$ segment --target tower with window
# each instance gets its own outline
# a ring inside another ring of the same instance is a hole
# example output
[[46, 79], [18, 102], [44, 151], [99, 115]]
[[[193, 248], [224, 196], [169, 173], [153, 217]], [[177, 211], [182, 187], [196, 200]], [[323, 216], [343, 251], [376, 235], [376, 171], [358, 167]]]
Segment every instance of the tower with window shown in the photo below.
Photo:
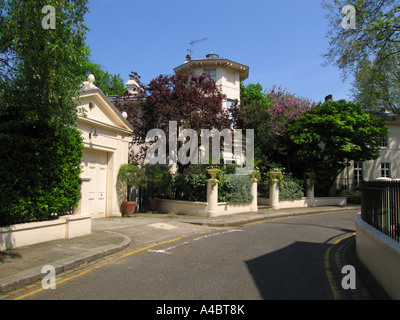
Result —
[[192, 59], [188, 54], [185, 63], [175, 68], [174, 69], [175, 73], [183, 73], [200, 75], [204, 73], [209, 75], [221, 88], [223, 94], [226, 95], [226, 99], [223, 103], [223, 107], [227, 109], [235, 106], [236, 102], [240, 102], [240, 83], [248, 78], [249, 74], [249, 67], [240, 63], [229, 60], [229, 59], [222, 58], [217, 54], [211, 53], [206, 55], [206, 57], [201, 59]]
[[[220, 87], [222, 92], [226, 98], [223, 102], [223, 109], [228, 110], [235, 107], [237, 103], [240, 103], [240, 83], [249, 77], [249, 67], [240, 63], [228, 59], [222, 58], [217, 54], [211, 53], [206, 55], [206, 57], [201, 59], [192, 59], [190, 55], [186, 55], [186, 61], [181, 65], [173, 69], [176, 74], [192, 74], [200, 76], [200, 75], [205, 74], [209, 75], [211, 79], [215, 81], [216, 85]], [[240, 159], [236, 159], [231, 151], [222, 150], [225, 161], [230, 161], [243, 164], [244, 160], [244, 154]], [[239, 141], [234, 140], [233, 143], [234, 148], [239, 145]], [[245, 140], [240, 142], [245, 146]]]

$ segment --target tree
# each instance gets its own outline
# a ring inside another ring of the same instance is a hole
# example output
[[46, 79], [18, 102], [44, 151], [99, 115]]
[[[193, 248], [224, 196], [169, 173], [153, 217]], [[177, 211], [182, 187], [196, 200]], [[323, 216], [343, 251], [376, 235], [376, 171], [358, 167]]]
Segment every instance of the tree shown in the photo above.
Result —
[[[0, 157], [3, 161], [0, 171], [0, 218], [1, 222], [30, 219], [47, 219], [55, 215], [70, 212], [77, 206], [80, 196], [80, 163], [83, 149], [81, 136], [76, 127], [77, 111], [73, 98], [77, 97], [81, 86], [81, 66], [85, 54], [84, 43], [87, 28], [83, 23], [84, 16], [88, 9], [86, 0], [73, 0], [69, 1], [53, 0], [40, 1], [36, 0], [11, 0], [0, 2], [1, 9], [0, 30], [0, 97], [2, 104], [0, 111]], [[47, 14], [42, 13], [42, 8], [49, 5], [55, 10], [55, 28], [44, 28], [42, 23]]]
[[[46, 121], [53, 123], [74, 125], [76, 121], [76, 111], [73, 98], [77, 96], [81, 85], [81, 79], [80, 68], [83, 61], [85, 33], [87, 29], [83, 23], [83, 18], [88, 9], [86, 5], [87, 0], [59, 1], [36, 1], [32, 0], [22, 1], [11, 0], [6, 2], [4, 18], [6, 27], [2, 31], [2, 46], [5, 50], [13, 69], [4, 75], [8, 80], [3, 88], [9, 105], [8, 113], [16, 118]], [[47, 5], [51, 5], [55, 8], [57, 22], [55, 29], [44, 29], [41, 22], [45, 17], [41, 9]]]
[[[263, 98], [259, 98], [261, 93], [262, 87], [259, 85], [249, 85], [246, 89], [251, 88], [251, 96], [256, 98], [246, 100], [251, 102], [243, 106], [242, 111], [246, 120], [245, 127], [255, 129], [255, 156], [263, 165], [265, 170], [269, 170], [267, 164], [278, 164], [285, 167], [289, 172], [291, 171], [290, 148], [286, 131], [289, 124], [296, 121], [303, 113], [307, 111], [316, 104], [308, 99], [296, 96], [288, 91], [276, 86], [262, 94]], [[258, 94], [255, 90], [259, 90]]]
[[316, 192], [320, 194], [327, 194], [335, 178], [352, 161], [361, 162], [379, 158], [380, 136], [387, 134], [387, 130], [383, 119], [364, 112], [359, 104], [341, 100], [336, 102], [328, 101], [311, 109], [302, 115], [297, 121], [290, 124], [288, 128], [288, 134], [290, 141], [294, 145], [292, 157], [301, 171], [314, 170], [317, 176]]
[[258, 84], [248, 84], [246, 87], [241, 81], [240, 86], [241, 104], [245, 106], [252, 103], [253, 102], [259, 102], [263, 104], [267, 104], [267, 100], [263, 92], [263, 88], [261, 84], [257, 83]]
[[[84, 62], [82, 63], [82, 67], [81, 72], [82, 76], [88, 76], [89, 74], [93, 74], [96, 80], [96, 86], [102, 90], [106, 95], [123, 95], [126, 91], [123, 80], [119, 74], [111, 74], [103, 69], [101, 65], [96, 63], [90, 59], [90, 51], [88, 47]], [[86, 79], [82, 78], [82, 82]]]
[[[386, 109], [395, 106], [394, 110], [398, 110], [398, 104], [394, 105], [399, 99], [398, 85], [399, 77], [400, 31], [400, 6], [397, 0], [355, 0], [350, 3], [355, 9], [355, 16], [351, 17], [357, 21], [354, 29], [342, 27], [342, 21], [347, 18], [341, 11], [345, 5], [349, 5], [349, 1], [341, 0], [324, 1], [324, 5], [329, 11], [328, 18], [331, 26], [327, 36], [331, 40], [328, 52], [325, 56], [327, 64], [333, 64], [339, 67], [345, 77], [352, 73], [356, 78], [355, 85], [355, 96], [360, 103], [368, 100], [370, 87], [374, 87], [374, 92], [384, 99], [373, 99], [374, 103], [382, 103]], [[391, 79], [382, 84], [382, 75], [387, 75]], [[366, 105], [371, 108], [371, 103]]]
[[271, 106], [268, 110], [270, 117], [270, 124], [272, 127], [274, 133], [279, 136], [284, 136], [288, 125], [293, 122], [298, 120], [300, 116], [311, 108], [315, 106], [315, 103], [309, 99], [301, 97], [296, 97], [295, 95], [288, 92], [280, 87], [274, 86], [267, 94], [267, 98], [270, 102]]
[[360, 103], [365, 110], [377, 112], [388, 111], [396, 113], [400, 112], [400, 68], [398, 67], [400, 64], [400, 55], [390, 57], [379, 65], [374, 64], [368, 60], [365, 60], [355, 74], [355, 79], [352, 90], [355, 101]]
[[231, 124], [228, 113], [222, 107], [222, 103], [224, 96], [215, 83], [205, 75], [198, 76], [182, 74], [176, 74], [171, 76], [165, 75], [161, 75], [152, 81], [145, 88], [146, 97], [143, 103], [143, 114], [142, 119], [144, 123], [144, 133], [153, 128], [158, 128], [168, 132], [169, 121], [178, 121], [178, 128], [190, 128], [194, 130], [199, 134], [201, 129], [218, 129], [229, 128]]
[[[231, 121], [229, 113], [222, 109], [222, 103], [224, 96], [214, 82], [205, 74], [199, 76], [182, 74], [176, 74], [174, 75], [161, 75], [154, 79], [147, 85], [141, 84], [138, 78], [138, 83], [141, 87], [136, 97], [128, 93], [117, 98], [115, 105], [120, 111], [124, 111], [128, 113], [128, 119], [135, 129], [135, 142], [142, 146], [140, 157], [143, 158], [148, 147], [144, 142], [148, 132], [152, 129], [162, 129], [168, 138], [169, 134], [169, 123], [176, 120], [178, 132], [182, 129], [187, 128], [194, 129], [199, 136], [202, 129], [216, 129], [220, 130], [231, 127]], [[139, 107], [138, 102], [140, 103], [141, 114], [136, 111]], [[183, 167], [179, 166], [182, 171]]]

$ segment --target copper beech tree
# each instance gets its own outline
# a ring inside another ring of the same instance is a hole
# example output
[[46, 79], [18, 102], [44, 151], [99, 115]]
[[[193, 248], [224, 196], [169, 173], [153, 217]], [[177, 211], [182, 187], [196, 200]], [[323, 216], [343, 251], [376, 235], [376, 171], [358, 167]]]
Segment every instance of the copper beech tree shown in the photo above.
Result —
[[136, 78], [139, 87], [135, 94], [127, 92], [123, 95], [116, 98], [115, 105], [121, 112], [126, 112], [128, 116], [127, 120], [131, 123], [134, 128], [134, 143], [142, 147], [140, 152], [132, 155], [132, 161], [136, 162], [144, 158], [148, 146], [145, 142], [147, 133], [152, 129], [162, 129], [168, 138], [169, 132], [169, 124], [172, 120], [177, 122], [178, 134], [181, 129], [188, 128], [195, 130], [199, 136], [202, 129], [215, 129], [219, 130], [230, 128], [232, 124], [232, 114], [223, 108], [223, 103], [225, 96], [217, 85], [209, 76], [204, 74], [200, 75], [178, 74], [170, 75], [161, 75], [151, 81], [148, 85], [144, 85], [140, 82], [140, 78], [136, 73], [132, 73]]

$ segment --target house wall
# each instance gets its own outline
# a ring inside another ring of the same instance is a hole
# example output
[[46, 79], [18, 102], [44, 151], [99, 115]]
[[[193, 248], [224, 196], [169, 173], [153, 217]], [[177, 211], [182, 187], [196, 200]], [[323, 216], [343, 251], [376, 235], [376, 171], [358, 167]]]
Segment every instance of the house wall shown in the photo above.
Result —
[[221, 86], [223, 95], [224, 93], [228, 98], [222, 103], [225, 108], [227, 100], [238, 100], [240, 103], [240, 77], [239, 72], [232, 70], [219, 66], [208, 66], [206, 67], [201, 67], [193, 69], [193, 73], [198, 76], [202, 74], [208, 69], [216, 69], [216, 82], [217, 86]]
[[360, 214], [355, 216], [356, 232], [356, 250], [359, 258], [391, 297], [396, 300], [400, 299], [400, 276], [399, 272], [400, 266], [400, 244], [385, 235], [363, 221]]
[[108, 104], [100, 90], [96, 92], [81, 95], [80, 105], [77, 107], [86, 109], [86, 116], [78, 116], [77, 128], [81, 131], [83, 140], [84, 153], [81, 165], [83, 171], [81, 175], [82, 181], [82, 197], [75, 214], [80, 215], [89, 215], [93, 218], [109, 217], [114, 216], [121, 216], [121, 204], [123, 200], [125, 190], [121, 190], [117, 188], [117, 177], [118, 171], [121, 165], [128, 162], [129, 148], [131, 140], [130, 136], [131, 130], [124, 124], [120, 114], [114, 110]]
[[[379, 159], [367, 161], [362, 164], [363, 178], [364, 181], [372, 181], [381, 177], [381, 163], [390, 163], [390, 179], [400, 179], [400, 122], [396, 121], [388, 121], [386, 125], [388, 129], [388, 143], [387, 147], [381, 147], [380, 151], [380, 155]], [[343, 185], [349, 191], [355, 191], [355, 179], [354, 181], [355, 165], [352, 161], [351, 165], [344, 170], [338, 177], [336, 180], [336, 184], [335, 189], [340, 189]]]

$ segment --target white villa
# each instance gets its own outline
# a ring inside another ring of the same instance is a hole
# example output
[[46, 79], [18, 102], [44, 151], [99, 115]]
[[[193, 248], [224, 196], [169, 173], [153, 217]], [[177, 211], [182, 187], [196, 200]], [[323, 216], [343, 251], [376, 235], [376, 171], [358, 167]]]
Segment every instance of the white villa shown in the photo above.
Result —
[[225, 107], [229, 108], [234, 105], [236, 100], [240, 103], [240, 83], [249, 77], [249, 67], [245, 65], [223, 58], [219, 57], [219, 55], [215, 53], [206, 54], [206, 58], [192, 60], [189, 54], [187, 55], [185, 63], [175, 68], [174, 69], [175, 73], [186, 73], [198, 75], [205, 73], [209, 75], [221, 88], [222, 92], [227, 98], [224, 102]]
[[[173, 69], [177, 74], [181, 73], [199, 75], [206, 73], [215, 81], [217, 86], [221, 87], [221, 92], [227, 97], [223, 102], [223, 107], [227, 110], [235, 107], [236, 103], [240, 103], [240, 83], [249, 77], [249, 67], [240, 63], [228, 59], [222, 58], [217, 53], [208, 53], [205, 58], [199, 59], [192, 59], [190, 55], [186, 55], [186, 61], [181, 65]], [[245, 164], [245, 154], [243, 151], [239, 157], [235, 157], [231, 150], [224, 150], [222, 147], [222, 154], [225, 162], [229, 161], [241, 164]], [[239, 145], [246, 146], [244, 131], [242, 141], [238, 140], [233, 140], [233, 148], [240, 148]]]
[[[127, 163], [131, 145], [130, 134], [134, 131], [127, 119], [113, 106], [114, 96], [107, 96], [96, 86], [94, 77], [90, 75], [83, 85], [79, 98], [78, 108], [84, 108], [87, 116], [79, 116], [77, 127], [82, 133], [84, 146], [84, 154], [81, 165], [83, 170], [82, 177], [82, 197], [75, 213], [79, 215], [88, 215], [94, 218], [121, 216], [120, 204], [122, 200], [116, 190], [116, 178], [120, 164]], [[221, 88], [222, 92], [227, 98], [223, 103], [226, 108], [233, 107], [235, 102], [240, 100], [240, 82], [248, 78], [249, 72], [249, 67], [220, 57], [215, 54], [209, 54], [205, 59], [191, 60], [189, 56], [184, 64], [174, 69], [175, 72], [188, 72], [197, 74], [208, 73]], [[134, 95], [140, 88], [135, 77], [131, 76], [126, 85], [127, 91]]]
[[84, 149], [84, 154], [81, 165], [83, 172], [81, 175], [82, 179], [82, 187], [81, 191], [82, 195], [76, 214], [81, 215], [88, 215], [94, 218], [117, 216], [121, 216], [120, 205], [122, 200], [116, 190], [116, 178], [120, 165], [128, 162], [129, 149], [131, 140], [130, 136], [134, 129], [114, 106], [99, 88], [94, 85], [94, 78], [91, 74], [84, 83], [80, 93], [78, 108], [84, 108], [86, 112], [86, 116], [79, 115], [77, 123], [77, 127], [82, 133]]
[[355, 191], [362, 181], [372, 181], [382, 179], [391, 179], [393, 180], [400, 179], [400, 116], [389, 113], [380, 113], [375, 115], [382, 117], [386, 120], [386, 125], [388, 129], [388, 135], [381, 137], [381, 144], [380, 157], [376, 160], [367, 161], [363, 163], [351, 163], [338, 177], [336, 183], [336, 189], [343, 189], [350, 192]]

